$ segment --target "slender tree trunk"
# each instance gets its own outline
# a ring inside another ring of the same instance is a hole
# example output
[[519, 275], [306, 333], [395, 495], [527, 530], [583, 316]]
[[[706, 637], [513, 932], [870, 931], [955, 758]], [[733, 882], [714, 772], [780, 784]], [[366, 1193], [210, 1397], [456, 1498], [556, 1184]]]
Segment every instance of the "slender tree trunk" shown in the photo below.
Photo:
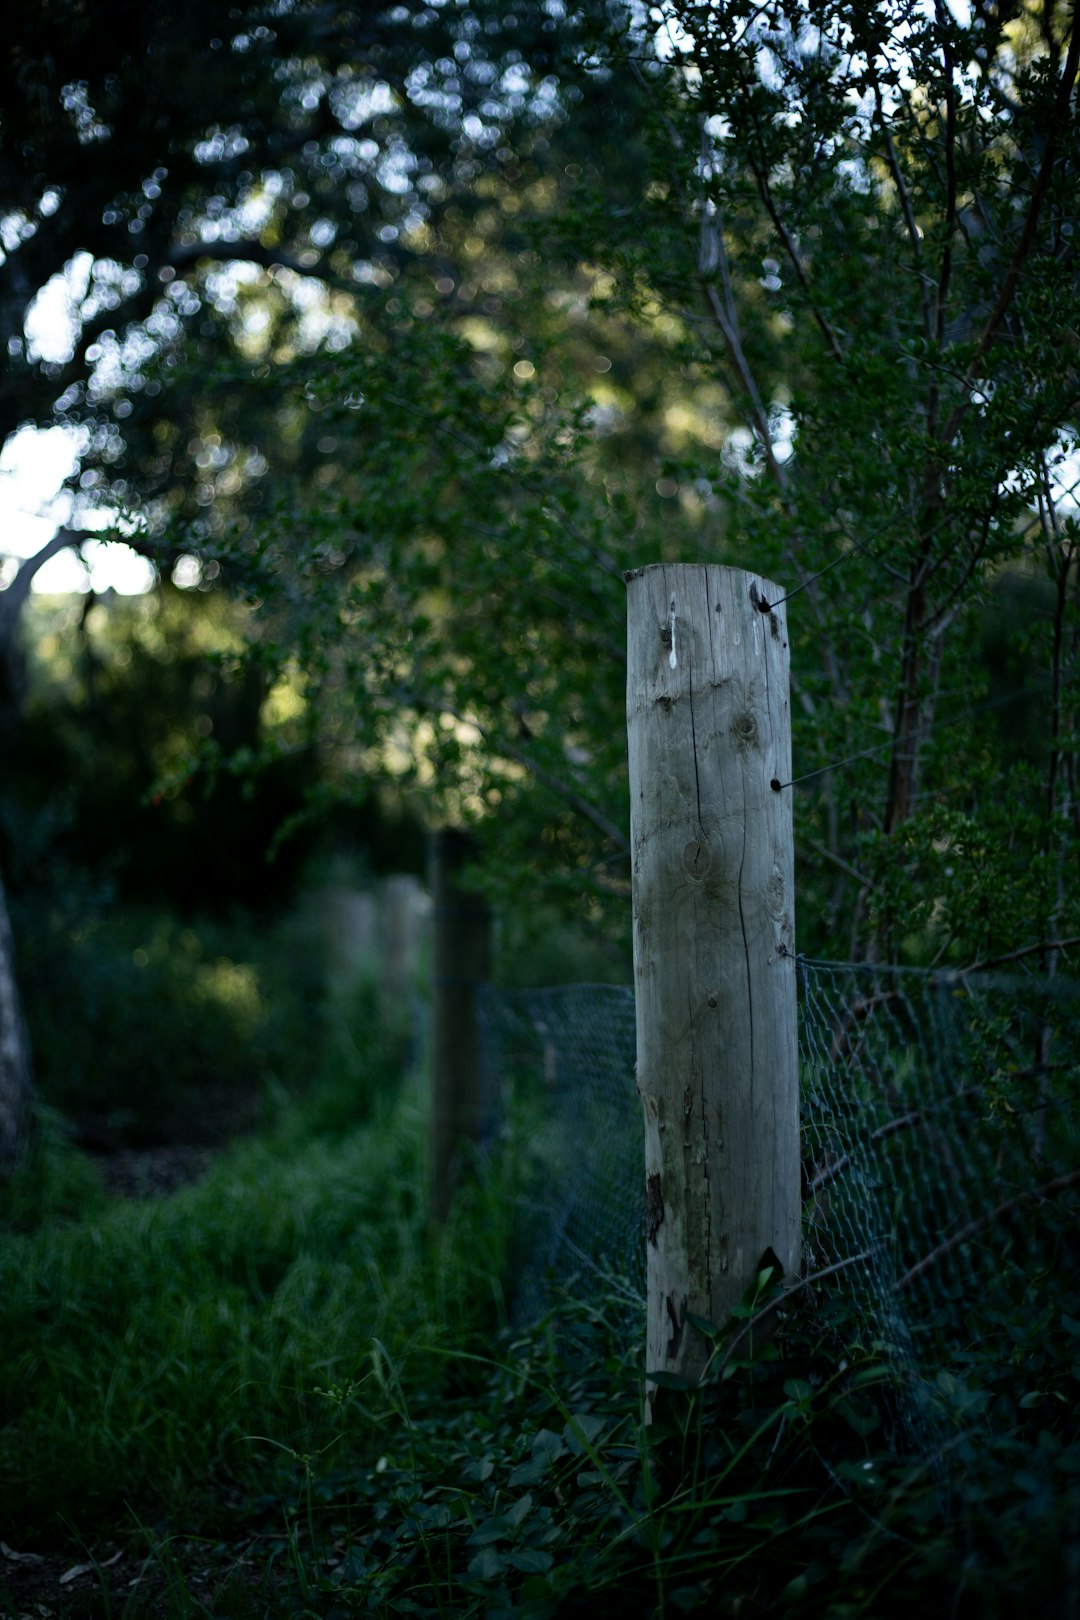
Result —
[[2, 882], [0, 878], [0, 1179], [9, 1176], [15, 1164], [26, 1134], [32, 1086], [28, 1046], [14, 969], [14, 949]]
[[923, 676], [924, 642], [923, 619], [925, 611], [924, 562], [921, 557], [912, 567], [905, 609], [900, 671], [895, 710], [893, 742], [891, 749], [884, 821], [885, 831], [892, 833], [909, 819], [912, 812], [917, 785], [922, 723], [920, 691]]
[[659, 566], [628, 574], [628, 735], [630, 772], [638, 1084], [645, 1114], [648, 1301], [647, 1368], [699, 1381], [708, 1355], [709, 1341], [687, 1320], [692, 1314], [723, 1327], [770, 1250], [786, 1274], [799, 1269], [801, 1218], [788, 651], [783, 592], [758, 576], [720, 566]]

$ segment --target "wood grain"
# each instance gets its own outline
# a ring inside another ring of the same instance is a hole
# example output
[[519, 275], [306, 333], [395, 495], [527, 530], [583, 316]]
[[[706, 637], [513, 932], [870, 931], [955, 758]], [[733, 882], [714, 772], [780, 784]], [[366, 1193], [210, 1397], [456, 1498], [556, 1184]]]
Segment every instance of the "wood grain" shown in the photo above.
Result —
[[791, 791], [772, 785], [791, 781], [787, 616], [779, 588], [758, 575], [714, 565], [657, 565], [628, 574], [628, 736], [630, 779], [638, 1087], [645, 1115], [648, 1203], [648, 1369], [699, 1379], [708, 1357], [709, 1341], [686, 1322], [688, 1312], [723, 1327], [771, 1247], [789, 1274], [798, 1270], [800, 1239], [799, 1131]]

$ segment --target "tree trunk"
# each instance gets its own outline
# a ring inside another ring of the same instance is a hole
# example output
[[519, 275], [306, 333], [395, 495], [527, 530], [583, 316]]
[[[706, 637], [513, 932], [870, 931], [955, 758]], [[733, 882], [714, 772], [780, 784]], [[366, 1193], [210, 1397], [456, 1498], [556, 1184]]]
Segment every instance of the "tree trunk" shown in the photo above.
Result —
[[656, 566], [628, 574], [628, 708], [638, 1080], [645, 1116], [648, 1301], [647, 1368], [699, 1381], [710, 1344], [687, 1320], [690, 1314], [724, 1325], [771, 1249], [787, 1274], [799, 1268], [801, 1219], [787, 620], [779, 588], [747, 572], [715, 566]]
[[0, 1179], [10, 1176], [24, 1141], [28, 1121], [31, 1092], [31, 1076], [28, 1047], [14, 968], [14, 949], [2, 882], [0, 878]]
[[920, 688], [923, 676], [925, 593], [924, 578], [927, 564], [925, 554], [912, 566], [906, 603], [898, 689], [896, 699], [893, 736], [890, 758], [884, 824], [887, 833], [893, 833], [909, 819], [912, 813], [917, 789], [919, 756], [923, 725]]

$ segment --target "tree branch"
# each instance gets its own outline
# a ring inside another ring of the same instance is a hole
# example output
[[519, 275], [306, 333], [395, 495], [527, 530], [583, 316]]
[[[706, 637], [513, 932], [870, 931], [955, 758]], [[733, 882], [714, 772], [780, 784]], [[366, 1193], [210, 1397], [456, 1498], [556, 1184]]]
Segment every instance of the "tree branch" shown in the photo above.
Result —
[[[801, 256], [777, 209], [767, 175], [758, 159], [748, 151], [748, 159], [758, 192], [795, 273], [812, 316], [832, 357], [842, 363], [844, 358], [842, 349], [828, 321], [814, 298]], [[763, 152], [764, 144], [756, 109], [744, 78], [739, 79], [759, 147]]]
[[893, 1293], [902, 1293], [949, 1253], [984, 1230], [994, 1222], [1026, 1202], [1037, 1199], [1042, 1200], [1080, 1183], [1080, 1170], [1074, 1170], [1034, 1187], [1030, 1188], [999, 1204], [992, 1210], [970, 1222], [935, 1248], [893, 1284]]
[[879, 80], [875, 74], [874, 88], [879, 118], [884, 132], [886, 162], [900, 201], [915, 268], [923, 314], [924, 331], [927, 338], [931, 337], [934, 327], [929, 287], [929, 278], [924, 268], [921, 239], [909, 192], [896, 152], [891, 132], [886, 123]]
[[616, 826], [600, 811], [563, 780], [557, 777], [529, 755], [506, 739], [497, 739], [493, 745], [496, 751], [511, 758], [521, 765], [615, 843], [623, 853], [629, 853], [631, 846], [624, 832]]
[[945, 80], [945, 102], [946, 106], [945, 137], [946, 202], [941, 267], [938, 281], [935, 332], [936, 339], [939, 344], [944, 340], [946, 310], [952, 267], [952, 240], [957, 221], [956, 128], [957, 124], [956, 91], [953, 76], [954, 67], [952, 51], [948, 41], [948, 23], [941, 0], [936, 0], [935, 17], [943, 38], [942, 49]]
[[815, 852], [831, 862], [845, 874], [853, 879], [864, 889], [872, 891], [876, 888], [875, 883], [867, 876], [819, 841], [814, 839], [806, 839], [806, 844]]
[[[964, 391], [969, 391], [978, 374], [981, 363], [996, 337], [1018, 289], [1022, 269], [1033, 246], [1040, 216], [1053, 173], [1060, 133], [1066, 122], [1080, 62], [1080, 15], [1074, 6], [1071, 32], [1065, 65], [1059, 83], [1041, 164], [1032, 192], [1023, 227], [996, 301], [987, 319], [964, 376]], [[963, 398], [955, 407], [942, 433], [943, 443], [950, 444], [970, 406], [970, 398]]]
[[977, 961], [962, 969], [952, 970], [959, 975], [972, 974], [1010, 963], [1041, 952], [1058, 951], [1065, 950], [1080, 945], [1080, 935], [1062, 939], [1041, 941], [1002, 955]]
[[868, 1262], [872, 1257], [871, 1250], [865, 1250], [834, 1263], [797, 1281], [783, 1289], [742, 1325], [726, 1346], [724, 1354], [716, 1365], [714, 1376], [718, 1379], [732, 1360], [742, 1344], [751, 1337], [753, 1330], [782, 1308], [797, 1294], [819, 1282], [854, 1265]]
[[755, 381], [743, 352], [737, 326], [729, 318], [722, 305], [714, 283], [710, 280], [702, 278], [706, 299], [723, 338], [733, 365], [749, 401], [751, 414], [756, 432], [763, 447], [771, 476], [781, 491], [786, 492], [788, 485], [786, 472], [774, 453], [767, 414]]
[[66, 549], [79, 546], [83, 541], [102, 538], [101, 532], [69, 529], [63, 526], [39, 551], [22, 563], [9, 586], [0, 595], [0, 644], [6, 643], [11, 637], [30, 590], [33, 579], [44, 565], [54, 556]]

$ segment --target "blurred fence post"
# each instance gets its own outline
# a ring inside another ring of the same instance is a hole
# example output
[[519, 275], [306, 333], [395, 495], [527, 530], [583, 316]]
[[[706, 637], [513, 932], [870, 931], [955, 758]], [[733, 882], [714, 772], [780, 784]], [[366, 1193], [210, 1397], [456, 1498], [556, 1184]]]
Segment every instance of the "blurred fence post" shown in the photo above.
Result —
[[342, 883], [330, 883], [323, 892], [322, 898], [332, 975], [337, 982], [349, 984], [364, 974], [370, 974], [377, 957], [377, 934], [375, 901], [371, 893]]
[[723, 1327], [771, 1249], [787, 1274], [798, 1270], [800, 1250], [799, 1104], [794, 943], [788, 646], [783, 592], [760, 576], [720, 566], [656, 565], [628, 573], [628, 716], [638, 1080], [646, 1131], [647, 1368], [698, 1381], [711, 1346], [689, 1315]]
[[491, 967], [491, 912], [484, 899], [461, 886], [461, 871], [476, 854], [472, 839], [457, 829], [443, 829], [431, 835], [430, 858], [434, 926], [431, 1137], [431, 1212], [438, 1222], [446, 1218], [463, 1151], [478, 1135], [480, 1124], [480, 1046], [477, 1019], [478, 990], [489, 978]]
[[0, 1182], [5, 1181], [14, 1168], [23, 1145], [29, 1123], [32, 1088], [29, 1050], [21, 1003], [14, 972], [14, 950], [2, 879], [0, 879]]
[[380, 997], [384, 1013], [391, 1017], [400, 1017], [415, 983], [419, 957], [421, 921], [425, 897], [419, 880], [413, 874], [396, 874], [385, 877], [380, 884], [378, 902], [380, 947]]

